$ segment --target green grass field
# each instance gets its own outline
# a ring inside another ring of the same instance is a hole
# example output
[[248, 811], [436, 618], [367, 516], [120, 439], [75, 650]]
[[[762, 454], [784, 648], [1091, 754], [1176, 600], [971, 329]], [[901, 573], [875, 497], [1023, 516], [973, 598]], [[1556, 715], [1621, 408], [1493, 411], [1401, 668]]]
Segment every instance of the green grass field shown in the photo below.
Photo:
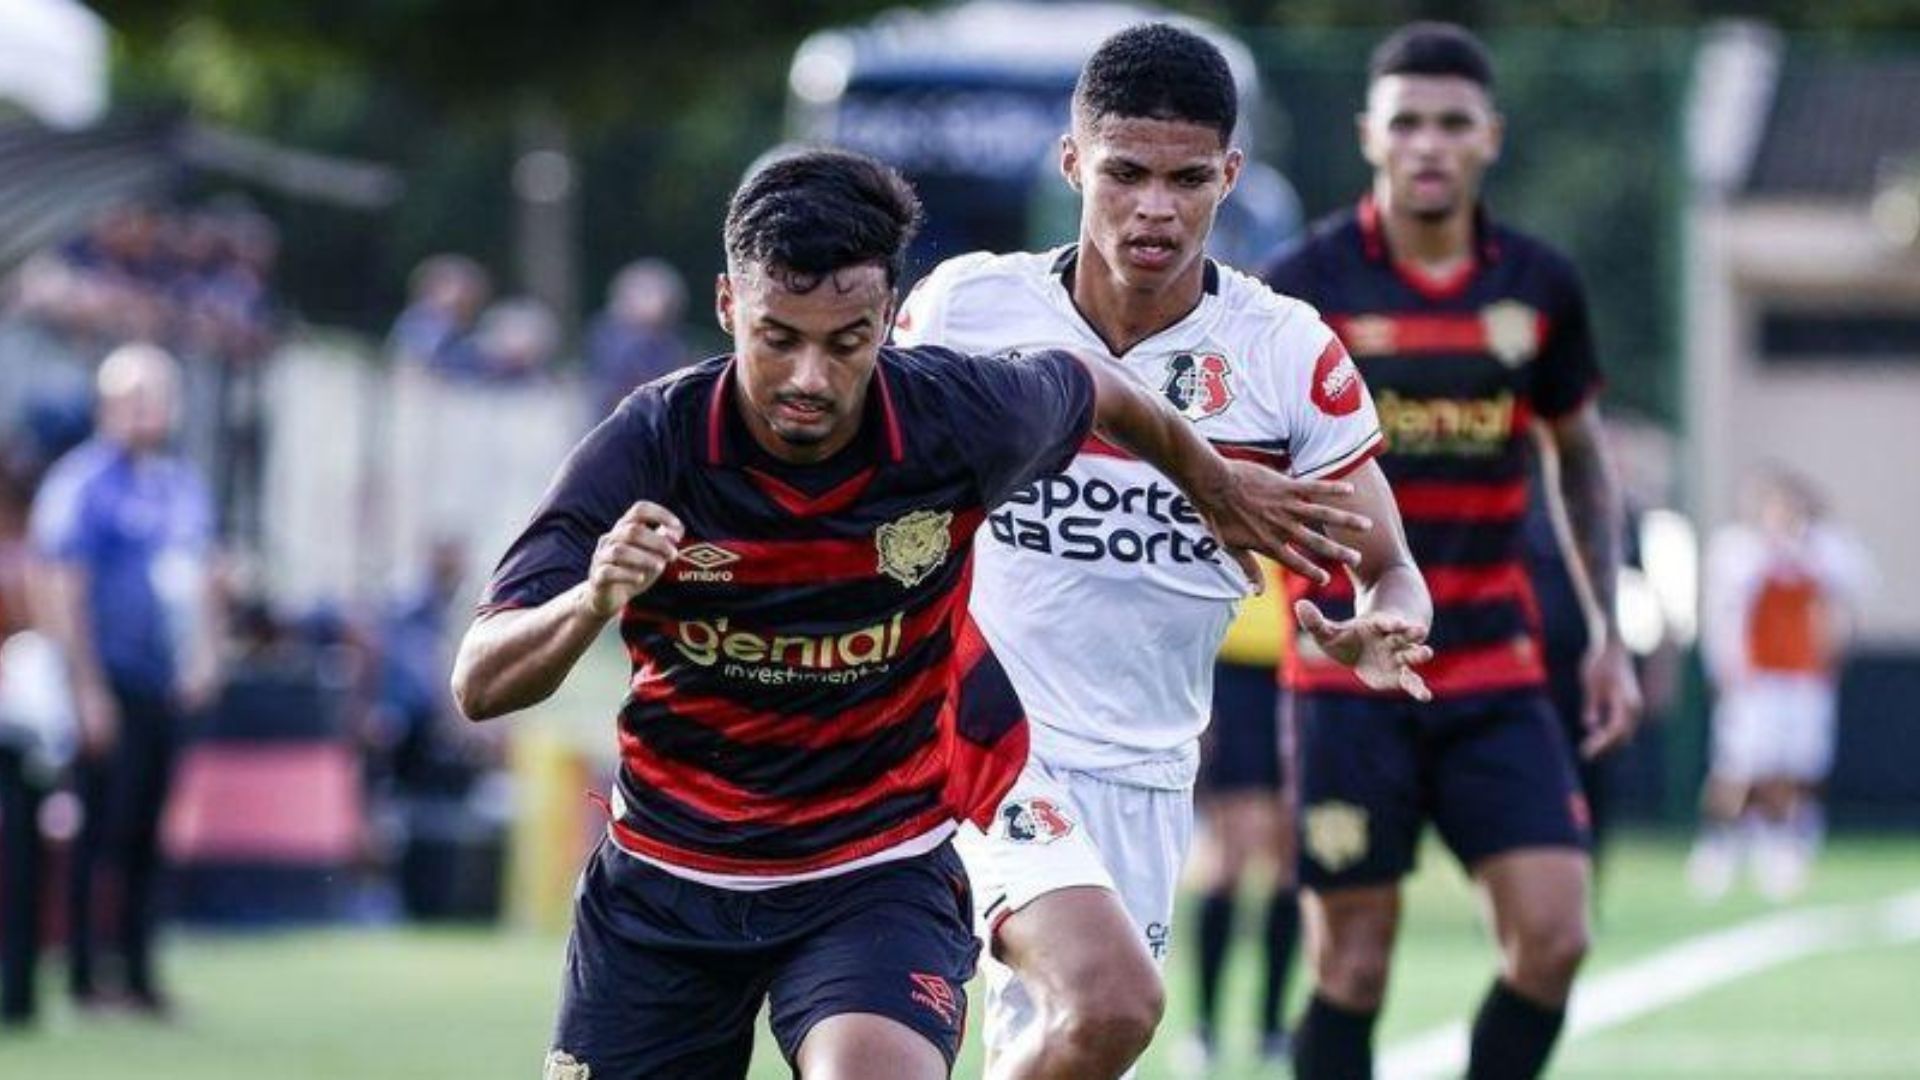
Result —
[[[77, 1017], [54, 995], [58, 971], [48, 972], [50, 1009], [37, 1033], [0, 1035], [0, 1077], [73, 1080], [138, 1076], [146, 1080], [398, 1078], [520, 1078], [537, 1076], [555, 996], [562, 942], [545, 935], [411, 930], [308, 931], [252, 936], [173, 935], [166, 958], [183, 1011], [175, 1024]], [[1773, 966], [1563, 1044], [1554, 1075], [1586, 1077], [1920, 1077], [1920, 1031], [1912, 1001], [1920, 982], [1920, 937], [1898, 944], [1857, 918], [1858, 938]], [[1492, 959], [1469, 891], [1448, 860], [1431, 851], [1412, 889], [1409, 920], [1381, 1033], [1383, 1050], [1471, 1013], [1490, 976]], [[1773, 909], [1741, 895], [1710, 909], [1693, 904], [1680, 887], [1684, 847], [1676, 840], [1630, 837], [1613, 850], [1605, 875], [1597, 947], [1588, 973], [1600, 977], [1684, 940], [1761, 917]], [[1920, 839], [1849, 839], [1833, 845], [1802, 908], [1858, 905], [1920, 890]], [[1245, 1079], [1263, 1075], [1250, 1060], [1253, 956], [1232, 970], [1226, 1056], [1214, 1076]], [[1175, 1047], [1191, 1021], [1190, 956], [1175, 947], [1170, 1018], [1141, 1072], [1146, 1077], [1175, 1077]], [[767, 1043], [752, 1076], [783, 1077], [787, 1072]], [[978, 1076], [978, 1047], [970, 1044], [958, 1076]]]

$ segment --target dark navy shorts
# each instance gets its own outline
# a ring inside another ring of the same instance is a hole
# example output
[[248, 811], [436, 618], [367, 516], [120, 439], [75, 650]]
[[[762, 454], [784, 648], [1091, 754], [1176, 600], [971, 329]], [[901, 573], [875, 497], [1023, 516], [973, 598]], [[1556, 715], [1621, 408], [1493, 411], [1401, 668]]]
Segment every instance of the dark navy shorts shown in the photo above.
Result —
[[1203, 793], [1225, 793], [1237, 791], [1277, 792], [1283, 779], [1278, 690], [1275, 668], [1221, 662], [1215, 665], [1212, 719], [1203, 739], [1198, 790]]
[[940, 1048], [951, 1066], [965, 1029], [966, 984], [974, 972], [978, 946], [972, 930], [971, 896], [962, 864], [949, 843], [926, 854], [828, 878], [756, 892], [720, 889], [688, 881], [631, 856], [603, 840], [582, 874], [548, 1074], [605, 1080], [742, 1078], [747, 1074], [757, 1013], [769, 1001], [771, 1027], [790, 1065], [813, 1025], [834, 1015], [873, 1013], [904, 1023]]
[[1422, 827], [1430, 819], [1453, 854], [1469, 869], [1490, 856], [1527, 847], [1587, 848], [1588, 811], [1576, 779], [1573, 751], [1561, 721], [1544, 692], [1522, 691], [1425, 704], [1340, 694], [1303, 694], [1291, 697], [1298, 752], [1300, 876], [1305, 887], [1323, 890], [1395, 882], [1413, 869]]

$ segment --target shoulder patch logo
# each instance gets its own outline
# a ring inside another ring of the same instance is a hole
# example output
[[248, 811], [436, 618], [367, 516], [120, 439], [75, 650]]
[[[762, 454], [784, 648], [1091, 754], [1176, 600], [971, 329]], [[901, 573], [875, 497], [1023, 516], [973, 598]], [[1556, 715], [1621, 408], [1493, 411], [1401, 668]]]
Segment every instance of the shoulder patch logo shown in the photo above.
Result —
[[1234, 369], [1225, 357], [1216, 353], [1179, 353], [1168, 364], [1168, 376], [1163, 386], [1165, 396], [1181, 414], [1191, 420], [1199, 420], [1219, 414], [1231, 405], [1236, 395], [1229, 378]]
[[1362, 381], [1359, 370], [1338, 337], [1331, 339], [1316, 361], [1310, 391], [1311, 400], [1321, 412], [1334, 417], [1350, 415], [1359, 409], [1363, 396]]
[[1336, 873], [1365, 859], [1369, 847], [1368, 826], [1368, 812], [1362, 807], [1336, 800], [1317, 803], [1308, 808], [1305, 818], [1304, 831], [1307, 850], [1311, 857], [1328, 871]]
[[1002, 805], [999, 816], [1007, 838], [1017, 843], [1049, 844], [1070, 834], [1074, 827], [1072, 820], [1063, 813], [1052, 800], [1044, 798], [1030, 798]]
[[918, 584], [945, 560], [951, 547], [950, 528], [953, 518], [952, 512], [923, 511], [914, 512], [879, 527], [875, 534], [879, 570], [909, 588]]
[[1505, 300], [1482, 309], [1481, 317], [1489, 351], [1500, 361], [1510, 367], [1516, 367], [1534, 358], [1542, 345], [1539, 313], [1533, 307], [1517, 301]]

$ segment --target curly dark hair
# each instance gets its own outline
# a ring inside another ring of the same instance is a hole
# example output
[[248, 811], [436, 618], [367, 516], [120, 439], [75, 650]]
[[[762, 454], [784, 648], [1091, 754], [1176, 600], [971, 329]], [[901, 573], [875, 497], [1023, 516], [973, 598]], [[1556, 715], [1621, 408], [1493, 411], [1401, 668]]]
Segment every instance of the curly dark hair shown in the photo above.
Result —
[[1465, 78], [1488, 90], [1493, 88], [1494, 75], [1490, 57], [1483, 43], [1468, 30], [1456, 24], [1432, 21], [1418, 21], [1403, 26], [1384, 39], [1372, 52], [1369, 65], [1369, 83], [1389, 75], [1441, 76]]
[[1215, 129], [1224, 143], [1229, 142], [1238, 117], [1237, 90], [1230, 68], [1219, 49], [1197, 33], [1165, 23], [1147, 23], [1126, 28], [1106, 39], [1087, 62], [1077, 80], [1073, 98], [1074, 119], [1090, 126], [1109, 116], [1184, 121]]
[[866, 156], [837, 149], [807, 149], [773, 160], [744, 180], [731, 199], [723, 235], [730, 268], [738, 269], [750, 264], [779, 271], [791, 291], [808, 292], [835, 270], [870, 263], [884, 266], [889, 286], [896, 284], [902, 272], [906, 250], [924, 217], [920, 201], [909, 183], [893, 168]]

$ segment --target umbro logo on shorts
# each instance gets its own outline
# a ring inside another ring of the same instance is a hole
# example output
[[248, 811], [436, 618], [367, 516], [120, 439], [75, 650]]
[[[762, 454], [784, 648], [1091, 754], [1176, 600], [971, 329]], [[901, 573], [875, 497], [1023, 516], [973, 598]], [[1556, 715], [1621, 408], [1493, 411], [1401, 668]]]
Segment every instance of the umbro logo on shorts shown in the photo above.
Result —
[[934, 1012], [950, 1027], [958, 1022], [960, 1011], [958, 998], [951, 986], [944, 978], [936, 975], [912, 971], [908, 976], [913, 985], [910, 999]]

